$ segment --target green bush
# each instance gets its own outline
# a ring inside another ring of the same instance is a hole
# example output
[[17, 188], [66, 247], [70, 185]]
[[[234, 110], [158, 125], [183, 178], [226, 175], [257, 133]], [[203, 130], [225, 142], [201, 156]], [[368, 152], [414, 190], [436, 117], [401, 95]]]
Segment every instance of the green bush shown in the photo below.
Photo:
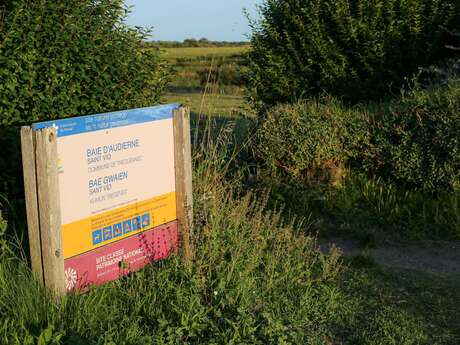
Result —
[[361, 170], [411, 190], [422, 190], [428, 192], [440, 192], [460, 190], [460, 79], [451, 79], [447, 82], [426, 88], [417, 87], [409, 91], [403, 92], [401, 97], [385, 103], [368, 103], [353, 107], [346, 107], [337, 99], [330, 97], [288, 105], [281, 105], [273, 107], [260, 122], [257, 138], [257, 151], [259, 156], [272, 171], [280, 172], [284, 175], [299, 181], [317, 179], [325, 173], [327, 178], [334, 180], [334, 174], [339, 172], [339, 180], [344, 167]]
[[406, 77], [411, 77], [420, 67], [428, 65], [455, 52], [446, 48], [454, 39], [448, 31], [459, 27], [460, 2], [456, 0], [374, 0], [265, 0], [261, 7], [261, 22], [253, 23], [252, 48], [249, 57], [249, 81], [253, 99], [258, 106], [295, 101], [325, 91], [352, 101], [371, 97], [378, 98], [404, 84]]
[[367, 141], [366, 118], [362, 112], [352, 109], [347, 109], [339, 100], [329, 97], [324, 97], [320, 99], [291, 105], [279, 105], [268, 111], [265, 117], [261, 122], [257, 134], [257, 151], [258, 155], [272, 171], [279, 172], [286, 177], [301, 181], [310, 180], [323, 180], [334, 183], [340, 182], [344, 167], [350, 159], [355, 157], [357, 153], [357, 148]]
[[401, 99], [392, 102], [374, 115], [372, 119], [370, 144], [362, 150], [363, 166], [365, 170], [411, 188], [427, 190], [432, 192], [446, 190], [459, 190], [460, 184], [460, 80], [450, 80], [447, 84], [425, 89], [417, 88], [403, 95]]
[[147, 32], [127, 27], [124, 23], [126, 11], [122, 0], [29, 1], [20, 0], [7, 2], [7, 6], [0, 10], [0, 83], [0, 124], [8, 125], [74, 115], [80, 115], [150, 105], [158, 102], [166, 82], [166, 75], [160, 55], [156, 50], [140, 49]]

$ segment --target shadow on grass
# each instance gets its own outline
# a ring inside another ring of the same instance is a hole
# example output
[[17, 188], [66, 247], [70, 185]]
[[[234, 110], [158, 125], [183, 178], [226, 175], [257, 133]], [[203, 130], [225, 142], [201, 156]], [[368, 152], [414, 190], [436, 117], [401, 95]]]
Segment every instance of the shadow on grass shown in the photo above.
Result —
[[[360, 298], [370, 311], [376, 309], [374, 304], [377, 300], [383, 308], [393, 308], [413, 316], [417, 323], [419, 323], [429, 337], [429, 343], [444, 344], [456, 344], [460, 343], [460, 302], [460, 275], [443, 275], [405, 269], [385, 269], [379, 266], [372, 257], [365, 255], [358, 255], [343, 259], [349, 268], [345, 282], [353, 282], [346, 287], [351, 294]], [[368, 317], [376, 317], [369, 314]]]
[[460, 236], [460, 193], [451, 193], [435, 196], [423, 192], [406, 190], [384, 180], [374, 178], [350, 170], [342, 185], [338, 186], [329, 186], [323, 183], [315, 183], [283, 182], [283, 178], [269, 176], [261, 178], [260, 185], [271, 190], [270, 199], [270, 205], [285, 204], [287, 216], [308, 217], [310, 221], [312, 231], [319, 231], [320, 235], [333, 236], [349, 236], [366, 242], [370, 245], [377, 245], [386, 241], [427, 240], [458, 240]]
[[167, 90], [169, 93], [178, 94], [176, 95], [185, 94], [196, 93], [201, 94], [203, 90], [201, 89], [203, 89], [200, 85], [199, 87], [195, 86], [172, 86], [170, 85]]

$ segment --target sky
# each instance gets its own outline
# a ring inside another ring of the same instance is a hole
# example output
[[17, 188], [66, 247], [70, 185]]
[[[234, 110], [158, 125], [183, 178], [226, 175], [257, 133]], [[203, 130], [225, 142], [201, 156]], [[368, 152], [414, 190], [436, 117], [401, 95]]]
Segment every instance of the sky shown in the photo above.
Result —
[[125, 0], [126, 4], [132, 7], [127, 21], [128, 25], [147, 27], [153, 27], [153, 40], [168, 40], [181, 41], [187, 38], [205, 38], [218, 41], [244, 41], [248, 40], [247, 36], [250, 32], [248, 21], [243, 13], [243, 9], [247, 10], [251, 18], [257, 18], [256, 4], [260, 4], [263, 0]]

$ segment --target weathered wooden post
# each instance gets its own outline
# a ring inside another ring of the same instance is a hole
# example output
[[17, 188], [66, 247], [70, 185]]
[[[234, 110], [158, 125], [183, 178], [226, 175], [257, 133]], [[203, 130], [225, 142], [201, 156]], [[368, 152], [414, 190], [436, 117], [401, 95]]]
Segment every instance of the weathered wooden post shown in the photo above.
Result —
[[175, 155], [176, 191], [177, 215], [180, 231], [182, 238], [182, 250], [184, 258], [187, 262], [190, 262], [193, 252], [191, 247], [192, 243], [193, 229], [193, 201], [192, 178], [191, 144], [190, 123], [190, 113], [188, 109], [184, 108], [174, 110], [173, 120], [174, 124]]
[[42, 260], [40, 230], [39, 220], [38, 199], [36, 165], [36, 150], [35, 137], [32, 128], [27, 126], [21, 128], [21, 135], [22, 157], [25, 195], [28, 229], [28, 235], [29, 241], [31, 262], [32, 270], [37, 280], [43, 283], [43, 265]]

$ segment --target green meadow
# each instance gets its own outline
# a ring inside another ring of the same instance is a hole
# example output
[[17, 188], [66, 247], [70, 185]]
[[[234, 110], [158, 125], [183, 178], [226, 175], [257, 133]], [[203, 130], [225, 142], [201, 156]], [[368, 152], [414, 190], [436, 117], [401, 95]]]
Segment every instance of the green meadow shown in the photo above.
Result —
[[[387, 10], [388, 16], [378, 17], [390, 2], [359, 2], [356, 9], [334, 1], [316, 2], [317, 10], [303, 8], [311, 2], [292, 1], [305, 11], [298, 11], [283, 1], [264, 1], [267, 30], [258, 30], [250, 45], [191, 47], [166, 48], [147, 43], [144, 31], [125, 27], [122, 1], [94, 1], [90, 7], [68, 2], [8, 2], [0, 11], [0, 82], [1, 145], [0, 180], [0, 344], [28, 345], [259, 344], [353, 345], [460, 345], [460, 202], [457, 146], [460, 91], [457, 59], [429, 70], [430, 76], [379, 98], [346, 98], [333, 92], [352, 91], [343, 80], [374, 82], [382, 76], [400, 78], [395, 69], [386, 74], [377, 68], [398, 68], [409, 59], [392, 60], [410, 44], [403, 39], [410, 34], [419, 49], [438, 28], [437, 16], [425, 30], [431, 12], [450, 17], [450, 11], [424, 11], [424, 1], [397, 2], [405, 11]], [[108, 284], [59, 298], [38, 283], [30, 269], [19, 135], [20, 126], [44, 120], [146, 106], [154, 103], [181, 103], [191, 108], [194, 216], [190, 260], [184, 260], [179, 249], [174, 255]], [[283, 36], [271, 26], [283, 26]], [[336, 22], [323, 20], [327, 12]], [[391, 55], [378, 49], [394, 49]], [[442, 3], [428, 0], [433, 7]], [[451, 25], [453, 19], [439, 21]]]

